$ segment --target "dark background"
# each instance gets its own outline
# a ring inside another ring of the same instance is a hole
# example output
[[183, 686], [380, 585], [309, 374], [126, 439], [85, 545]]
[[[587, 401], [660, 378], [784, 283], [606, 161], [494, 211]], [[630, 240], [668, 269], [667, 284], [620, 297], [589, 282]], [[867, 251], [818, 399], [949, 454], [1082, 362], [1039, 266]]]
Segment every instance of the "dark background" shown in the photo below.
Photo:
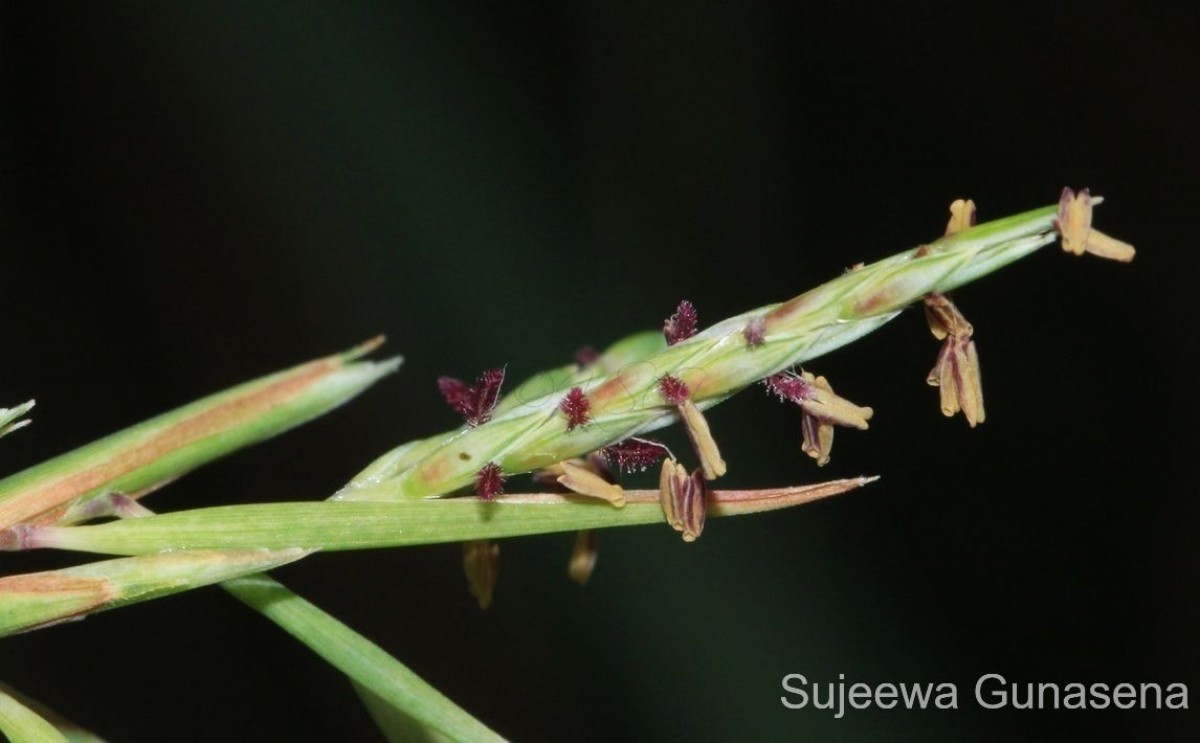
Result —
[[[858, 261], [875, 259], [940, 235], [951, 198], [973, 196], [985, 220], [1053, 202], [1065, 184], [1107, 195], [1096, 222], [1140, 249], [1130, 267], [1045, 251], [956, 294], [981, 346], [989, 419], [978, 430], [942, 417], [924, 379], [938, 348], [916, 312], [810, 367], [877, 414], [868, 433], [843, 432], [824, 472], [800, 453], [797, 414], [751, 390], [709, 416], [731, 470], [722, 485], [755, 487], [877, 472], [884, 479], [867, 490], [790, 512], [712, 523], [696, 545], [654, 527], [604, 533], [594, 581], [583, 591], [565, 578], [568, 535], [506, 542], [496, 605], [482, 614], [467, 595], [455, 546], [317, 556], [278, 572], [286, 583], [378, 642], [499, 732], [519, 740], [715, 739], [980, 740], [1100, 738], [1188, 739], [1196, 712], [984, 712], [973, 703], [972, 683], [987, 671], [1018, 681], [1188, 682], [1199, 693], [1195, 431], [1197, 17], [1147, 6], [1090, 3], [880, 6], [846, 3], [632, 4], [428, 3], [0, 5], [0, 248], [3, 291], [1, 405], [37, 397], [34, 426], [2, 442], [3, 470], [13, 471], [194, 398], [385, 332], [407, 365], [352, 405], [283, 438], [205, 468], [150, 499], [154, 509], [326, 496], [391, 445], [455, 426], [433, 380], [506, 363], [513, 380], [568, 360], [576, 348], [657, 325], [686, 296], [707, 322], [803, 291]], [[374, 728], [339, 673], [218, 590], [206, 589], [0, 642], [0, 678], [114, 740], [375, 739]], [[784, 711], [779, 679], [793, 671], [817, 680], [958, 682], [960, 711]], [[7, 555], [3, 574], [74, 562], [63, 555]]]

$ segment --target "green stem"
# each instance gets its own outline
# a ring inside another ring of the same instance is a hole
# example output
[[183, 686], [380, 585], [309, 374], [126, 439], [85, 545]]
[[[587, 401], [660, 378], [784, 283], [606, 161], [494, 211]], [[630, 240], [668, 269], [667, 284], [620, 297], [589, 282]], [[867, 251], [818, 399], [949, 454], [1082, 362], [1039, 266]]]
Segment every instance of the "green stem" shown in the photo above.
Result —
[[229, 581], [221, 584], [227, 591], [284, 629], [358, 684], [423, 725], [453, 740], [470, 741], [502, 741], [501, 737], [463, 710], [378, 646], [266, 575], [257, 575]]
[[0, 689], [0, 731], [11, 740], [32, 743], [66, 743], [67, 739], [55, 726], [10, 695]]

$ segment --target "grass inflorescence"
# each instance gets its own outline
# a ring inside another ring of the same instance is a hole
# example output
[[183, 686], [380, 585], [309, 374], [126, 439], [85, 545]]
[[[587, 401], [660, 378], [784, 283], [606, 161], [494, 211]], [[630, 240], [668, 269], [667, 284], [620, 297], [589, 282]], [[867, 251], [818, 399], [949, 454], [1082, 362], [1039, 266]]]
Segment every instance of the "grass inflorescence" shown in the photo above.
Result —
[[[498, 567], [497, 538], [578, 530], [569, 570], [571, 578], [584, 584], [597, 563], [594, 529], [665, 522], [689, 542], [699, 538], [709, 517], [748, 514], [797, 505], [860, 487], [872, 477], [802, 486], [731, 492], [712, 486], [729, 468], [703, 411], [756, 384], [802, 411], [803, 450], [821, 465], [829, 461], [835, 426], [866, 429], [874, 411], [838, 396], [829, 380], [801, 366], [880, 327], [913, 303], [923, 305], [933, 334], [942, 344], [927, 382], [939, 388], [939, 406], [947, 416], [961, 412], [972, 427], [986, 420], [974, 329], [946, 294], [1060, 239], [1066, 252], [1129, 261], [1134, 248], [1091, 228], [1092, 208], [1100, 199], [1065, 189], [1058, 204], [976, 226], [972, 201], [955, 201], [944, 236], [869, 265], [863, 265], [790, 300], [758, 307], [701, 329], [699, 307], [684, 299], [659, 330], [629, 336], [603, 352], [583, 347], [574, 362], [535, 376], [504, 393], [506, 367], [489, 368], [470, 383], [442, 376], [436, 386], [464, 423], [454, 430], [400, 446], [379, 457], [327, 501], [226, 506], [154, 515], [138, 499], [194, 468], [330, 411], [396, 369], [400, 360], [365, 361], [377, 341], [218, 393], [0, 480], [0, 550], [55, 549], [124, 556], [66, 569], [0, 577], [0, 635], [26, 631], [216, 582], [290, 633], [348, 676], [380, 725], [391, 734], [495, 740], [498, 736], [369, 641], [261, 572], [319, 552], [461, 541], [471, 592], [483, 607], [492, 601]], [[0, 733], [53, 739], [70, 725], [0, 685]], [[691, 443], [692, 455], [679, 457], [645, 434], [680, 421]], [[658, 490], [626, 491], [619, 483], [620, 474], [660, 466]], [[0, 437], [25, 425], [33, 401], [0, 411]], [[527, 473], [548, 493], [511, 493], [511, 478]]]

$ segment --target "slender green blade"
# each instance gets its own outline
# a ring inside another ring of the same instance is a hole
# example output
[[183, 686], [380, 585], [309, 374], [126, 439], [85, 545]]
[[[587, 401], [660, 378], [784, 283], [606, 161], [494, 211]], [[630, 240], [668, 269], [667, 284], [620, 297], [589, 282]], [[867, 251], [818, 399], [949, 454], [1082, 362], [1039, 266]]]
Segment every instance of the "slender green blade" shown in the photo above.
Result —
[[399, 366], [399, 359], [380, 362], [354, 361], [379, 344], [372, 342], [346, 353], [314, 361], [234, 387], [139, 424], [0, 480], [0, 528], [35, 519], [40, 523], [68, 522], [102, 514], [88, 512], [86, 502], [113, 492], [136, 496], [223, 455], [270, 437], [316, 417], [344, 403]]
[[52, 724], [12, 696], [0, 689], [0, 730], [9, 740], [33, 743], [65, 742], [69, 740]]
[[99, 736], [65, 717], [41, 702], [30, 698], [0, 681], [0, 694], [8, 695], [18, 703], [27, 708], [51, 724], [70, 743], [103, 743], [103, 739]]
[[424, 726], [403, 710], [392, 705], [368, 688], [352, 681], [352, 685], [371, 717], [389, 743], [448, 743], [451, 739], [434, 730]]
[[[626, 491], [626, 505], [621, 509], [591, 498], [554, 495], [505, 496], [489, 503], [475, 498], [400, 500], [388, 501], [336, 501], [237, 505], [191, 510], [89, 526], [27, 528], [18, 544], [0, 542], [0, 548], [54, 548], [110, 554], [147, 554], [172, 549], [280, 549], [291, 547], [332, 551], [407, 546], [658, 523], [665, 521], [658, 491]], [[872, 479], [858, 478], [813, 485], [754, 491], [716, 491], [711, 494], [708, 516], [713, 517], [748, 514], [794, 506], [861, 487]]]
[[[417, 727], [408, 729], [408, 733], [429, 733], [425, 740], [502, 741], [501, 737], [463, 710], [378, 646], [322, 610], [266, 575], [256, 575], [225, 582], [223, 586], [227, 591], [277, 624], [350, 678], [355, 684], [411, 720]], [[408, 740], [422, 740], [420, 736]]]
[[0, 578], [0, 636], [80, 618], [92, 613], [136, 602], [148, 600], [276, 567], [304, 557], [308, 551], [291, 548], [277, 551], [258, 549], [219, 551], [183, 551], [103, 561], [65, 569]]

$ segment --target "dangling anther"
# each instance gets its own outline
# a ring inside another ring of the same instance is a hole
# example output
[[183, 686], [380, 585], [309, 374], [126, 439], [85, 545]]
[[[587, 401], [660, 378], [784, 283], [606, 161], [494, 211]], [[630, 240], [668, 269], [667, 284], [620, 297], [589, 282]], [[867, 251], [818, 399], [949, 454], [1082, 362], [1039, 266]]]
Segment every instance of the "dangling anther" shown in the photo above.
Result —
[[463, 563], [470, 593], [477, 601], [481, 609], [487, 609], [491, 604], [499, 570], [499, 546], [489, 540], [474, 540], [463, 543]]
[[674, 529], [682, 533], [683, 540], [687, 542], [695, 541], [702, 533], [706, 520], [708, 491], [707, 482], [698, 469], [689, 474], [677, 461], [670, 459], [664, 461], [660, 475], [660, 502], [666, 521]]
[[[978, 355], [973, 338], [973, 327], [949, 298], [939, 293], [931, 293], [924, 298], [925, 315], [932, 334], [943, 343], [936, 364], [927, 377], [928, 385], [939, 387], [941, 410], [945, 416], [952, 416], [961, 410], [971, 428], [985, 420], [985, 415]], [[951, 216], [944, 233], [948, 236], [970, 228], [975, 225], [976, 207], [972, 200], [958, 199], [950, 205]]]
[[572, 552], [568, 566], [568, 575], [570, 579], [581, 585], [585, 585], [593, 574], [597, 559], [597, 536], [595, 530], [582, 530], [577, 532]]
[[691, 442], [699, 458], [706, 479], [711, 480], [726, 474], [727, 466], [720, 454], [719, 449], [703, 414], [691, 399], [691, 391], [685, 382], [671, 375], [664, 375], [659, 382], [659, 390], [665, 400], [676, 407]]
[[976, 206], [972, 199], [957, 199], [949, 207], [951, 215], [945, 231], [946, 236], [968, 229], [974, 226], [976, 222]]
[[610, 482], [586, 466], [571, 460], [566, 460], [559, 463], [564, 473], [557, 478], [558, 483], [576, 494], [603, 499], [619, 509], [625, 505], [625, 498], [624, 491], [620, 486]]
[[952, 416], [961, 410], [971, 428], [985, 420], [985, 416], [979, 360], [975, 344], [972, 338], [973, 328], [950, 299], [941, 294], [929, 294], [924, 299], [927, 320], [932, 334], [943, 342], [936, 364], [927, 377], [928, 385], [939, 387], [941, 410], [945, 416]]
[[1100, 197], [1092, 197], [1088, 189], [1083, 189], [1077, 195], [1071, 188], [1064, 188], [1060, 199], [1056, 225], [1061, 237], [1063, 250], [1078, 256], [1088, 252], [1103, 258], [1124, 262], [1132, 261], [1136, 253], [1133, 246], [1111, 237], [1091, 227], [1093, 204], [1101, 201]]
[[802, 451], [817, 460], [817, 465], [822, 466], [828, 463], [833, 440], [834, 424], [866, 430], [874, 411], [870, 408], [856, 405], [835, 393], [826, 378], [808, 373], [783, 372], [763, 380], [768, 390], [782, 400], [795, 403], [802, 408], [802, 428], [803, 438]]

